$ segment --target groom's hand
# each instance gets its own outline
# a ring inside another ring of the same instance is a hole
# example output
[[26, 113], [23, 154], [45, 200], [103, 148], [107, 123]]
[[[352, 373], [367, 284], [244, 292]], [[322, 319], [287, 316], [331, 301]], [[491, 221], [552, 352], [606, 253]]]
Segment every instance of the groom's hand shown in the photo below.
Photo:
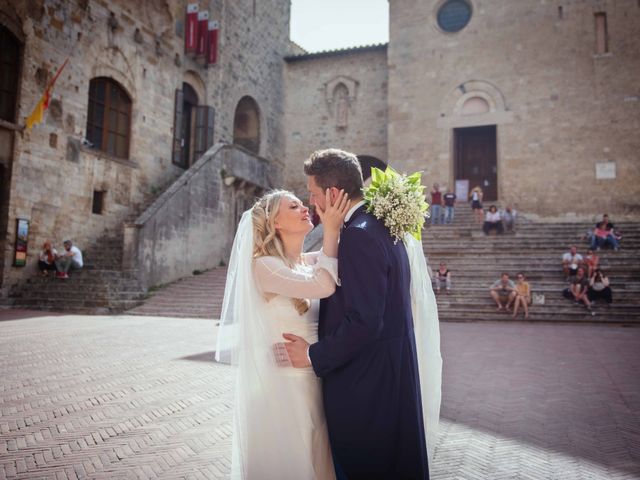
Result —
[[301, 337], [288, 333], [284, 333], [283, 338], [288, 341], [284, 345], [286, 349], [292, 365], [296, 368], [303, 368], [311, 366], [308, 356], [309, 343]]

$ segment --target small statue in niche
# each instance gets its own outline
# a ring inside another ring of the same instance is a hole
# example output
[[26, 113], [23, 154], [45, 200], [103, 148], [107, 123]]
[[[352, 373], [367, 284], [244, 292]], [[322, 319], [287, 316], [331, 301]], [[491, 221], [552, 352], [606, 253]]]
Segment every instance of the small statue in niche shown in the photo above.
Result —
[[348, 124], [348, 120], [349, 100], [348, 91], [347, 87], [343, 84], [338, 84], [334, 90], [334, 102], [335, 108], [336, 128], [346, 128]]

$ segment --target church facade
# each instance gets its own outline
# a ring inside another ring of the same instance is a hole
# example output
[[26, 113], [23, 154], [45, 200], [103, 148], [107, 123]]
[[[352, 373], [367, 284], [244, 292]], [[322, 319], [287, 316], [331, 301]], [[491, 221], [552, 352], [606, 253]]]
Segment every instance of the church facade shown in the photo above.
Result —
[[289, 56], [286, 67], [286, 177], [297, 190], [305, 180], [298, 174], [305, 151], [337, 145], [363, 156], [371, 156], [402, 171], [423, 171], [426, 184], [438, 183], [463, 192], [480, 185], [486, 201], [510, 204], [534, 217], [583, 218], [607, 211], [619, 216], [640, 214], [638, 182], [640, 170], [640, 4], [632, 0], [555, 1], [533, 0], [515, 2], [460, 0], [434, 1], [390, 0], [390, 44], [330, 52]]

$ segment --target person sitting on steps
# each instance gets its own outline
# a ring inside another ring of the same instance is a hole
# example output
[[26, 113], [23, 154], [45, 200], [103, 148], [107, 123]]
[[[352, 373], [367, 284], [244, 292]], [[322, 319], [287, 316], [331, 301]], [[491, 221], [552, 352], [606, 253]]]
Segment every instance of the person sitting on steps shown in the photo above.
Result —
[[577, 248], [575, 245], [570, 247], [570, 251], [563, 254], [562, 258], [562, 262], [563, 272], [565, 276], [567, 281], [572, 277], [576, 275], [579, 267], [583, 265], [583, 258], [581, 254], [577, 253]]
[[529, 282], [526, 281], [525, 275], [520, 271], [517, 275], [516, 292], [516, 296], [514, 302], [514, 309], [513, 313], [512, 318], [516, 318], [518, 311], [520, 305], [522, 305], [525, 320], [529, 318], [528, 307], [531, 302], [531, 290]]
[[587, 268], [587, 277], [591, 277], [594, 271], [598, 268], [599, 264], [599, 256], [592, 251], [594, 250], [588, 250], [586, 255], [584, 258], [584, 263]]
[[63, 244], [66, 251], [60, 256], [56, 262], [56, 266], [58, 270], [57, 277], [64, 279], [69, 278], [68, 272], [71, 270], [80, 270], [83, 266], [83, 259], [81, 250], [72, 244], [71, 240], [65, 240]]
[[496, 303], [498, 312], [504, 310], [502, 309], [510, 310], [510, 306], [516, 297], [516, 286], [514, 282], [508, 278], [509, 276], [506, 272], [501, 274], [501, 278], [495, 281], [490, 288], [490, 295]]
[[592, 274], [589, 279], [588, 299], [594, 304], [597, 300], [604, 299], [607, 305], [612, 304], [612, 291], [610, 285], [609, 279], [603, 271], [598, 268]]
[[592, 311], [591, 303], [588, 297], [589, 280], [586, 275], [584, 267], [579, 267], [575, 276], [572, 280], [570, 286], [563, 291], [564, 298], [572, 299], [577, 306], [582, 303], [586, 306], [588, 311], [593, 315], [596, 313]]
[[40, 272], [40, 276], [47, 277], [49, 271], [56, 271], [56, 267], [55, 262], [58, 256], [57, 250], [53, 248], [51, 242], [45, 241], [43, 245], [43, 249], [40, 251], [38, 265]]
[[491, 205], [488, 212], [486, 213], [486, 217], [485, 221], [483, 225], [483, 231], [487, 236], [491, 230], [495, 229], [499, 235], [504, 232], [504, 228], [502, 220], [500, 214], [497, 210], [497, 208], [495, 205]]
[[446, 268], [446, 263], [442, 262], [439, 267], [436, 273], [435, 280], [436, 290], [436, 294], [440, 293], [441, 288], [444, 287], [446, 290], [446, 294], [450, 293], [451, 285], [451, 272]]

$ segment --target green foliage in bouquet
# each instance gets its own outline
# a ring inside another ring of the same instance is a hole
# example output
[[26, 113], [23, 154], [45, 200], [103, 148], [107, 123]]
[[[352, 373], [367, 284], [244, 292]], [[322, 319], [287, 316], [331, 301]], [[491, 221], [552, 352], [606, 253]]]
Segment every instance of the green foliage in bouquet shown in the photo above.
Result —
[[424, 187], [421, 183], [421, 171], [408, 175], [400, 174], [390, 167], [383, 171], [374, 167], [371, 171], [371, 184], [362, 190], [367, 210], [383, 222], [397, 242], [403, 238], [407, 232], [420, 241], [422, 230], [429, 205], [425, 200]]

